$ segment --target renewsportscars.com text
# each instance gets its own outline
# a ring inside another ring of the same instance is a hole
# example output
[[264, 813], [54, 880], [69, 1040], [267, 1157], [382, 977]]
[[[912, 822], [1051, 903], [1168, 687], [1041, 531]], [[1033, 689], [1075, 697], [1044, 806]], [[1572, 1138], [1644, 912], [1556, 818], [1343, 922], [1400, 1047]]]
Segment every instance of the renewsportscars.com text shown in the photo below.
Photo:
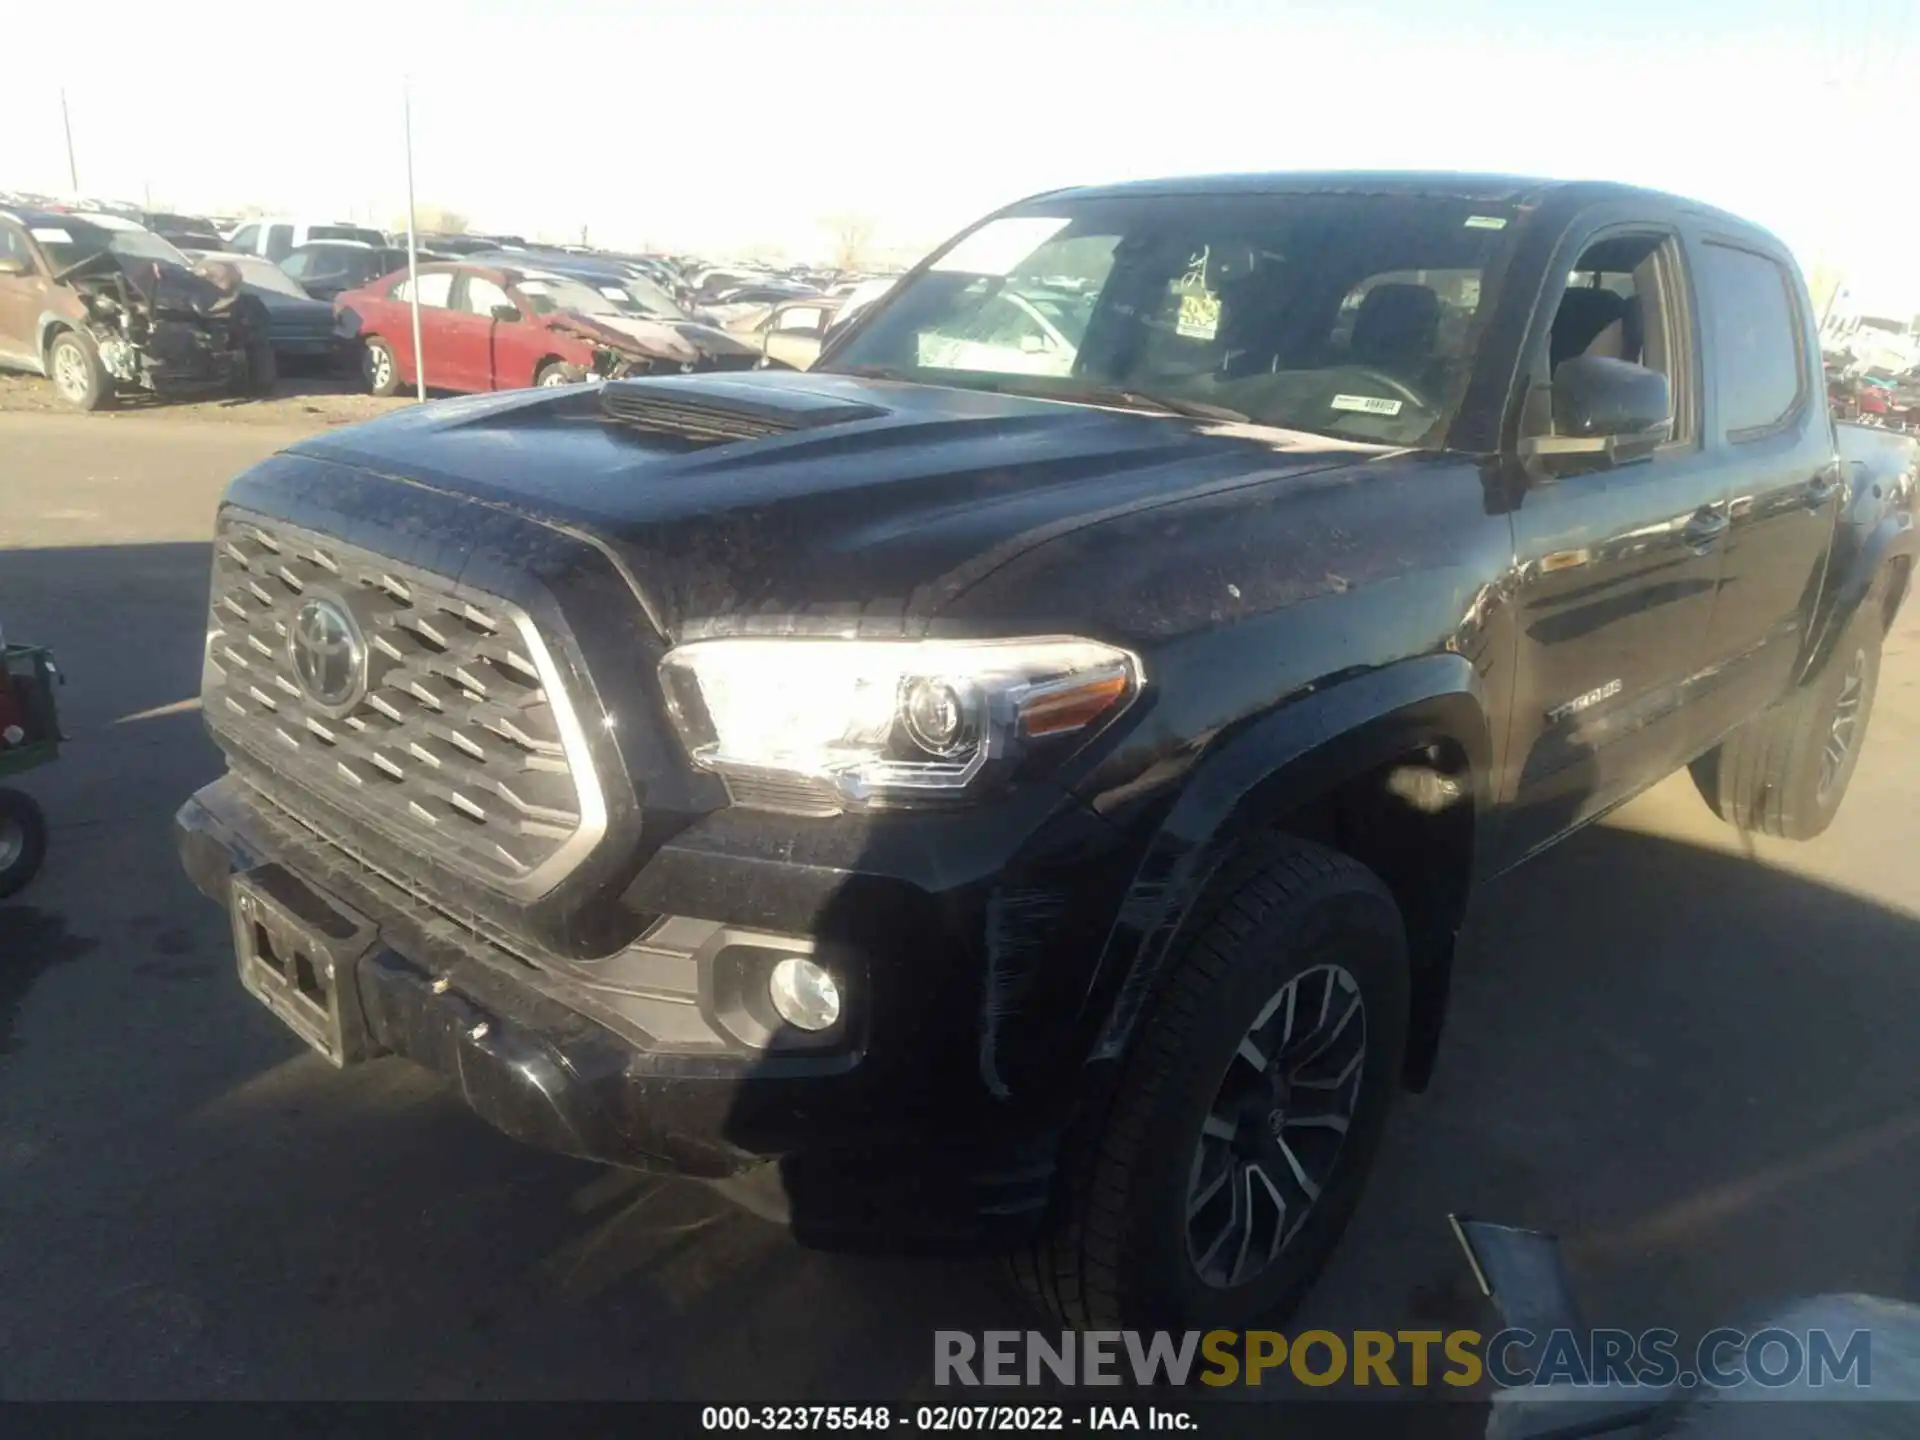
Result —
[[1501, 1389], [1544, 1384], [1733, 1387], [1747, 1382], [1769, 1388], [1800, 1384], [1865, 1389], [1871, 1385], [1871, 1331], [1722, 1330], [1710, 1331], [1688, 1350], [1674, 1330], [1500, 1331], [1489, 1334], [1473, 1330], [1307, 1331], [1291, 1336], [1276, 1331], [1140, 1332], [935, 1331], [934, 1379], [936, 1386], [1149, 1385], [1259, 1386], [1268, 1378], [1316, 1387], [1342, 1386], [1422, 1389], [1436, 1385], [1466, 1390], [1486, 1381]]

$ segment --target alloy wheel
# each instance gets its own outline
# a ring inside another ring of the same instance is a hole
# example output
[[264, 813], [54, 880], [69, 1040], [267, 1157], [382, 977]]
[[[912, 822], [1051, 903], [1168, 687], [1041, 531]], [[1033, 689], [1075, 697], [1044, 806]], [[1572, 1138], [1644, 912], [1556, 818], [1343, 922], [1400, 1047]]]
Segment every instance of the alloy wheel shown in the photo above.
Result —
[[1294, 976], [1266, 1002], [1236, 1048], [1212, 1102], [1192, 1160], [1186, 1203], [1188, 1254], [1197, 1276], [1210, 1287], [1229, 1288], [1244, 1284], [1268, 1268], [1307, 1219], [1331, 1177], [1358, 1103], [1366, 1056], [1367, 1031], [1365, 1003], [1355, 977], [1339, 964], [1322, 964]]
[[1864, 649], [1858, 649], [1850, 661], [1837, 696], [1827, 738], [1823, 747], [1816, 800], [1823, 804], [1830, 797], [1844, 772], [1859, 732], [1869, 664], [1869, 657]]
[[69, 343], [56, 345], [53, 357], [54, 373], [53, 378], [57, 390], [68, 402], [78, 404], [85, 400], [90, 384], [85, 357], [76, 345]]
[[26, 850], [26, 832], [20, 822], [10, 817], [0, 818], [0, 875], [10, 871], [20, 860]]

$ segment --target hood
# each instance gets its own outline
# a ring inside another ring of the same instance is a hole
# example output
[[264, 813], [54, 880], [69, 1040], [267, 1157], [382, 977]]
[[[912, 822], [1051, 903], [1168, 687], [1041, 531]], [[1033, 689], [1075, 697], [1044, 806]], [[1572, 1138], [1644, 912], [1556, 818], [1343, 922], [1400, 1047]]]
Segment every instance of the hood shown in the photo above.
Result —
[[[622, 561], [669, 640], [766, 623], [799, 629], [916, 628], [991, 569], [1046, 541], [1103, 519], [1239, 485], [1365, 463], [1386, 449], [1259, 426], [1179, 419], [1004, 395], [806, 372], [753, 372], [665, 377], [439, 402], [301, 441], [288, 454], [357, 468], [409, 487], [423, 512], [437, 505], [432, 492], [510, 510], [587, 538]], [[408, 525], [433, 529], [462, 522], [421, 512]], [[278, 458], [250, 475], [268, 484]], [[242, 477], [234, 496], [247, 504], [250, 479]], [[311, 474], [284, 478], [299, 489], [313, 483]]]
[[137, 302], [141, 307], [171, 318], [212, 318], [227, 314], [245, 291], [240, 285], [225, 286], [195, 271], [155, 260], [125, 257], [103, 250], [73, 264], [55, 278], [85, 295], [109, 296]]

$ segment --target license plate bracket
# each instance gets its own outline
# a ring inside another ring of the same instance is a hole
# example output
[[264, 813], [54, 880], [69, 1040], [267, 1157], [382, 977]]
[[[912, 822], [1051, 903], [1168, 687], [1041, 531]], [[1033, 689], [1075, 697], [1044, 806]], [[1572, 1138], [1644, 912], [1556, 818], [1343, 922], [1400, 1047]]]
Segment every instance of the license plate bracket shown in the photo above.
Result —
[[357, 992], [357, 963], [377, 943], [378, 929], [370, 920], [330, 896], [325, 896], [281, 865], [267, 864], [230, 877], [230, 909], [239, 977], [244, 987], [305, 1041], [339, 1067], [360, 1063], [382, 1053], [371, 1036]]

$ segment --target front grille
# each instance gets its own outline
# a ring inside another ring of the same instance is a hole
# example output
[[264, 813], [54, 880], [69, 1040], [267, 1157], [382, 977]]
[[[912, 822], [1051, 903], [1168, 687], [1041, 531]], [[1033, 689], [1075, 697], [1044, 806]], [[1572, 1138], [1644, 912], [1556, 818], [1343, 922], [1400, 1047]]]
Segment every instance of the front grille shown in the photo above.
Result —
[[[579, 729], [551, 658], [530, 619], [518, 608], [450, 581], [289, 524], [228, 512], [216, 536], [202, 706], [214, 733], [293, 783], [278, 799], [295, 815], [314, 824], [301, 795], [316, 796], [374, 826], [394, 841], [508, 893], [531, 897], [551, 888], [600, 837], [604, 815]], [[316, 598], [334, 601], [354, 616], [368, 655], [364, 693], [342, 705], [322, 705], [304, 688], [294, 667], [289, 640], [300, 608]]]

